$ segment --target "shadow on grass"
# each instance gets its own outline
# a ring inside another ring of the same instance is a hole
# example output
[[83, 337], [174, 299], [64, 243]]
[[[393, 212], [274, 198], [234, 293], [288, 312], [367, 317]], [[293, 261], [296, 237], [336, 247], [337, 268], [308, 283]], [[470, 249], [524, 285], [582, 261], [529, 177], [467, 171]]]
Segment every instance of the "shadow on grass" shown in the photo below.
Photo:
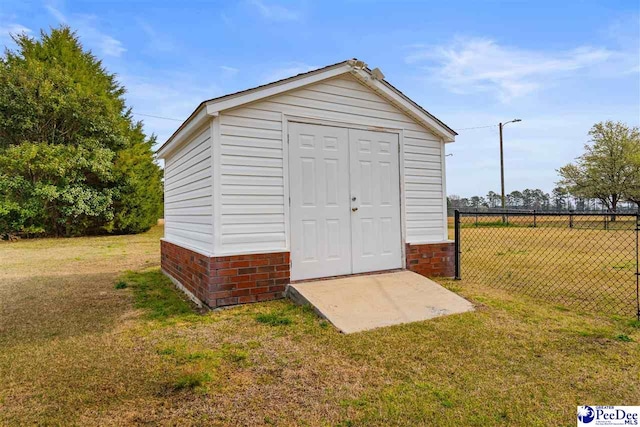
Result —
[[110, 288], [113, 282], [113, 274], [107, 273], [89, 274], [85, 272], [79, 272], [72, 274], [28, 275], [24, 277], [0, 279], [0, 349], [0, 353], [10, 345], [62, 339], [104, 332], [113, 328], [130, 307], [130, 300], [126, 295]]
[[115, 286], [118, 289], [130, 288], [134, 294], [135, 307], [145, 310], [144, 318], [161, 321], [174, 320], [196, 321], [202, 319], [203, 310], [198, 309], [194, 303], [188, 299], [186, 295], [177, 289], [171, 281], [159, 269], [155, 268], [149, 270], [125, 272]]

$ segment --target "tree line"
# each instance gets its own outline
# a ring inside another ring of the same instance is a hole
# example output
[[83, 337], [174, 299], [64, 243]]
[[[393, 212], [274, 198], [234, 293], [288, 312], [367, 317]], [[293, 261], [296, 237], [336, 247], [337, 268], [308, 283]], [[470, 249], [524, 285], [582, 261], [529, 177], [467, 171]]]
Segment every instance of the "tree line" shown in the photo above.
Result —
[[149, 229], [162, 214], [162, 171], [156, 163], [152, 148], [156, 137], [146, 137], [141, 122], [134, 121], [124, 99], [125, 89], [90, 51], [85, 51], [71, 28], [64, 26], [41, 34], [38, 40], [24, 34], [13, 37], [18, 47], [14, 52], [7, 49], [0, 59], [0, 236], [24, 235], [31, 236], [70, 236], [105, 233], [137, 233]]
[[[515, 190], [505, 195], [505, 203], [506, 209], [517, 209], [547, 211], [566, 211], [571, 210], [600, 212], [609, 210], [599, 199], [588, 198], [572, 195], [567, 188], [558, 186], [553, 189], [550, 194], [540, 189], [526, 189], [521, 191]], [[501, 194], [490, 190], [485, 196], [461, 197], [457, 195], [448, 196], [447, 201], [449, 209], [501, 209]], [[618, 211], [634, 211], [637, 206], [635, 202], [619, 202]]]
[[[510, 209], [522, 209], [548, 211], [561, 211], [565, 210], [618, 212], [627, 211], [636, 211], [640, 209], [640, 132], [638, 127], [631, 127], [619, 122], [606, 121], [594, 125], [589, 132], [590, 140], [584, 147], [584, 153], [573, 162], [558, 169], [559, 179], [556, 186], [550, 194], [538, 189], [526, 189], [522, 191], [513, 191], [505, 196], [505, 208]], [[449, 208], [460, 209], [498, 209], [502, 207], [501, 194], [489, 190], [486, 196], [461, 197], [453, 194], [447, 198]]]

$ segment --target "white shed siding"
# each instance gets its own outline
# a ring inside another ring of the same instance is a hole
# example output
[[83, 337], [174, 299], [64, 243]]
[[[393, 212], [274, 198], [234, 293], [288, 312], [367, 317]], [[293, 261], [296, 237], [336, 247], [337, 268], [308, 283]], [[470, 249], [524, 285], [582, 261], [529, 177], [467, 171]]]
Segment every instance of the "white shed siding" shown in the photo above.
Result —
[[420, 243], [443, 240], [445, 235], [444, 224], [444, 210], [442, 158], [443, 143], [430, 133], [424, 132], [405, 132], [404, 139], [404, 172], [405, 192], [406, 238], [408, 243]]
[[256, 110], [246, 107], [221, 114], [220, 119], [220, 228], [220, 253], [272, 250], [281, 250], [285, 248], [284, 177], [282, 130], [282, 115], [276, 112]]
[[220, 117], [220, 200], [220, 242], [216, 252], [224, 253], [287, 250], [285, 211], [288, 205], [285, 200], [285, 172], [283, 144], [283, 115], [314, 118], [357, 125], [404, 129], [404, 173], [406, 217], [406, 240], [410, 243], [441, 241], [445, 239], [442, 184], [442, 143], [439, 139], [371, 90], [348, 75], [329, 80], [232, 110], [221, 112]]
[[213, 252], [213, 204], [211, 127], [207, 126], [195, 133], [191, 140], [166, 158], [164, 171], [165, 177], [164, 185], [165, 189], [165, 239], [190, 248], [208, 253]]

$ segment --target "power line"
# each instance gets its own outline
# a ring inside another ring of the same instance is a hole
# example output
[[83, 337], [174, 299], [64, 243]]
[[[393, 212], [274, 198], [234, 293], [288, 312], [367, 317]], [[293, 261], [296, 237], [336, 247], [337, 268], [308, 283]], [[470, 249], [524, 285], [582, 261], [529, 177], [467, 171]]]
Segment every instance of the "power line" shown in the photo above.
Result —
[[466, 128], [456, 129], [456, 131], [460, 131], [477, 129], [490, 128], [494, 127], [498, 127], [499, 125], [495, 124], [497, 125], [490, 125], [484, 126], [472, 127]]
[[[183, 122], [184, 120], [182, 119], [172, 118], [142, 113], [133, 112], [134, 115], [142, 116], [147, 117], [166, 120], [176, 121]], [[464, 128], [456, 129], [456, 131], [462, 131], [480, 129], [498, 127], [498, 125], [486, 125], [488, 126], [483, 126]]]
[[154, 115], [147, 114], [141, 113], [133, 112], [134, 115], [142, 116], [160, 119], [167, 120], [169, 120], [182, 122], [185, 120], [181, 119], [171, 118]]

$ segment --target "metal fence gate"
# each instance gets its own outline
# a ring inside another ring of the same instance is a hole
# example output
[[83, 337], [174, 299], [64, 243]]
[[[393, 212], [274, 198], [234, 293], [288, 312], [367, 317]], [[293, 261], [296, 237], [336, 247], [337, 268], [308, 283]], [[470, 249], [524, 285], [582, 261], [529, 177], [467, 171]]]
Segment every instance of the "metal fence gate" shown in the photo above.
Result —
[[456, 211], [454, 215], [456, 254], [456, 278], [524, 294], [581, 310], [595, 311], [626, 316], [637, 316], [640, 321], [640, 302], [638, 252], [639, 214], [561, 213], [522, 211], [484, 212], [480, 211]]

